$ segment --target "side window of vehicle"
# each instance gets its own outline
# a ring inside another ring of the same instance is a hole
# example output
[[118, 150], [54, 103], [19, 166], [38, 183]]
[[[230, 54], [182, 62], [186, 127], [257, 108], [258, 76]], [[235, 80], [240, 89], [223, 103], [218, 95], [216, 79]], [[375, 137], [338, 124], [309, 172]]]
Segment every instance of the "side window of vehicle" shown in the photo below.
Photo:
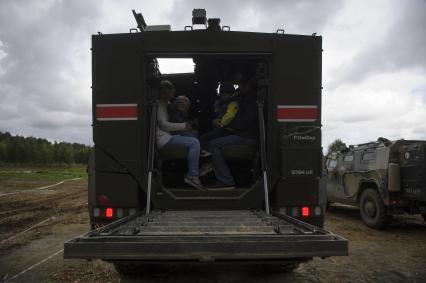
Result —
[[351, 155], [346, 155], [344, 158], [343, 162], [347, 163], [352, 162], [353, 162], [354, 158], [353, 154], [349, 154]]
[[365, 151], [362, 155], [362, 160], [365, 161], [371, 161], [375, 160], [376, 156], [376, 151], [374, 150], [369, 150]]
[[328, 169], [332, 169], [336, 168], [337, 164], [337, 160], [336, 159], [332, 159], [328, 161]]

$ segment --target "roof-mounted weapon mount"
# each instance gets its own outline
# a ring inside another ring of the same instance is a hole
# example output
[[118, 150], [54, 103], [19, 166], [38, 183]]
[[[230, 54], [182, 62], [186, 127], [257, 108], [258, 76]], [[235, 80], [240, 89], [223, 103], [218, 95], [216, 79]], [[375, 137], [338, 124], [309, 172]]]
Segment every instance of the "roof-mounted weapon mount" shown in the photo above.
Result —
[[[169, 25], [147, 25], [142, 14], [140, 13], [136, 13], [135, 10], [132, 10], [134, 16], [137, 23], [137, 27], [139, 28], [140, 32], [157, 31], [171, 31], [171, 26]], [[133, 31], [137, 31], [137, 29], [133, 28], [129, 30], [132, 34]]]
[[137, 23], [137, 26], [141, 32], [143, 32], [147, 26], [147, 25], [144, 19], [142, 14], [140, 13], [136, 13], [135, 10], [132, 10], [134, 16]]

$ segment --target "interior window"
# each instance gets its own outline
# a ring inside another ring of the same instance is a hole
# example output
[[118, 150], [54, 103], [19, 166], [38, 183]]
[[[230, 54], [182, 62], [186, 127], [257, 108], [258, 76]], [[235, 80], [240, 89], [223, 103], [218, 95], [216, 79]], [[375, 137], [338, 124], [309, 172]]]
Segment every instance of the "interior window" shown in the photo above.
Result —
[[346, 155], [344, 158], [344, 162], [352, 162], [354, 160], [354, 156], [352, 154], [350, 155]]
[[374, 151], [367, 151], [363, 153], [362, 158], [363, 161], [368, 161], [375, 160], [376, 156], [376, 152]]
[[328, 167], [330, 169], [332, 169], [336, 167], [337, 165], [337, 160], [335, 159], [331, 159], [333, 160], [329, 160]]
[[157, 58], [159, 69], [162, 74], [168, 74], [187, 73], [194, 73], [194, 63], [192, 58]]

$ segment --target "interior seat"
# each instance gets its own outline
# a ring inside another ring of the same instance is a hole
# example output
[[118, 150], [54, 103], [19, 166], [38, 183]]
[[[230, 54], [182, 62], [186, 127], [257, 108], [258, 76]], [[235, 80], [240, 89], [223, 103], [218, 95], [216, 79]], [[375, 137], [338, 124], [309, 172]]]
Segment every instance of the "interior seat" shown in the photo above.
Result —
[[159, 150], [160, 157], [163, 161], [180, 160], [185, 160], [187, 159], [188, 151], [187, 147], [182, 145], [168, 145], [168, 144], [164, 146]]
[[[229, 145], [222, 148], [222, 153], [225, 159], [225, 160], [236, 161], [247, 160], [251, 160], [255, 157], [257, 150], [256, 146], [244, 145]], [[186, 160], [187, 158], [188, 150], [186, 146], [180, 145], [166, 145], [161, 148], [159, 152], [160, 156], [163, 161], [180, 160]]]

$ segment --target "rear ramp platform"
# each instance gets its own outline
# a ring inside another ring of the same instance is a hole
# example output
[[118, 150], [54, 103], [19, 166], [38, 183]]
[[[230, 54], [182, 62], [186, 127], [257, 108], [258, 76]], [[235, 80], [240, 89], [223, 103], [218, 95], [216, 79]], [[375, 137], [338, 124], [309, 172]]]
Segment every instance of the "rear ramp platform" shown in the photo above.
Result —
[[66, 242], [64, 248], [64, 258], [72, 258], [89, 259], [96, 258], [114, 261], [120, 260], [127, 261], [158, 262], [210, 262], [233, 261], [277, 261], [297, 258], [301, 259], [316, 257], [340, 256], [347, 255], [348, 249], [347, 240], [325, 230], [313, 226], [282, 214], [267, 215], [265, 212], [256, 210], [233, 210], [229, 211], [153, 211], [150, 215], [138, 214], [124, 218], [108, 225]]

